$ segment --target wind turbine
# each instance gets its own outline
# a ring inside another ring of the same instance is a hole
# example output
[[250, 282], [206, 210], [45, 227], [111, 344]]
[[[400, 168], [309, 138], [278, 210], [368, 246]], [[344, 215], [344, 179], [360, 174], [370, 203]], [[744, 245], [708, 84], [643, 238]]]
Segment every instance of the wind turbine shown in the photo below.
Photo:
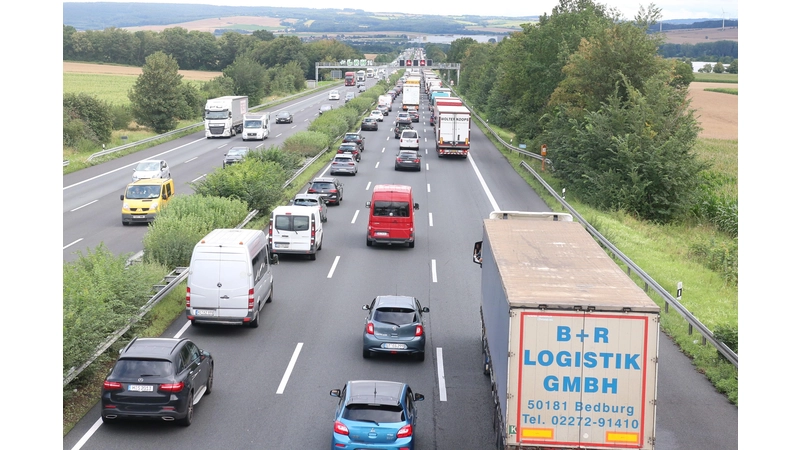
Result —
[[724, 7], [722, 10], [722, 29], [724, 32], [725, 26], [725, 16]]

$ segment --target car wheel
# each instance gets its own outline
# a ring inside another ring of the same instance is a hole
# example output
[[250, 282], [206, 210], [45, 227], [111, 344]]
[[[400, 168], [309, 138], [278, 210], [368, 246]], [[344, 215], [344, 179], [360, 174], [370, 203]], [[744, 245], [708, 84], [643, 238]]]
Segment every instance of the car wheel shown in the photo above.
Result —
[[399, 170], [399, 168], [396, 164], [394, 168], [395, 170]]
[[259, 324], [260, 311], [256, 311], [255, 315], [253, 319], [249, 324], [250, 328], [258, 328]]
[[408, 245], [408, 248], [414, 248], [415, 246], [415, 241], [411, 241]]
[[365, 359], [369, 359], [371, 356], [370, 351], [366, 349], [363, 349], [362, 352], [362, 357]]
[[190, 391], [187, 408], [186, 415], [183, 419], [178, 420], [178, 424], [182, 426], [187, 427], [191, 425], [193, 419], [194, 409], [193, 399], [194, 393]]
[[214, 370], [213, 365], [209, 366], [211, 367], [209, 375], [207, 380], [206, 387], [205, 395], [211, 394], [213, 385]]
[[309, 259], [313, 261], [314, 260], [316, 260], [316, 253], [313, 253], [309, 255]]
[[130, 223], [125, 221], [122, 221], [122, 225], [125, 226], [131, 225], [130, 224]]
[[366, 240], [366, 244], [369, 248], [370, 247], [374, 244], [373, 243], [368, 237]]

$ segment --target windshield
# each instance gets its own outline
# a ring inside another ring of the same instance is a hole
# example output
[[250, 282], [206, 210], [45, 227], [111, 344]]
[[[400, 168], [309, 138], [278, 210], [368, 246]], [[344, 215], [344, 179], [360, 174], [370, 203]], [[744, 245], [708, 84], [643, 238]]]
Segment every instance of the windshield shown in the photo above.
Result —
[[258, 120], [247, 120], [249, 121], [245, 121], [244, 126], [246, 128], [261, 128], [262, 126], [262, 121]]
[[126, 199], [155, 199], [159, 197], [161, 190], [161, 185], [139, 185], [137, 186], [129, 186], [126, 192]]
[[135, 169], [137, 171], [157, 171], [160, 169], [160, 165], [158, 162], [154, 162], [150, 161], [152, 162], [143, 162], [138, 164]]
[[207, 111], [209, 110], [205, 111], [205, 119], [208, 120], [222, 119], [226, 119], [229, 117], [229, 113], [227, 110], [219, 111]]
[[249, 150], [245, 149], [237, 149], [235, 148], [228, 151], [227, 156], [241, 156], [245, 154]]

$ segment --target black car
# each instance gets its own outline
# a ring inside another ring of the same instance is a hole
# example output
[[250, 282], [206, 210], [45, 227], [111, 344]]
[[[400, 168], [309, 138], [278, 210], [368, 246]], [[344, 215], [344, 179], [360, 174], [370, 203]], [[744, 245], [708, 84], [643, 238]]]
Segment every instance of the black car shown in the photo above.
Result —
[[420, 120], [420, 116], [419, 112], [415, 109], [410, 108], [407, 110], [409, 117], [410, 117], [412, 122], [419, 122]]
[[395, 135], [395, 139], [399, 139], [403, 131], [407, 129], [414, 129], [412, 124], [409, 120], [409, 122], [400, 122], [396, 123], [394, 130]]
[[223, 164], [223, 168], [232, 164], [240, 162], [245, 158], [250, 151], [250, 147], [233, 147], [224, 154]]
[[361, 126], [361, 130], [364, 131], [378, 131], [378, 122], [374, 118], [368, 117], [362, 120]]
[[360, 132], [356, 131], [357, 132], [347, 132], [343, 138], [342, 143], [356, 143], [359, 148], [362, 152], [364, 149], [365, 137], [362, 136]]
[[135, 338], [121, 352], [114, 366], [104, 381], [101, 396], [101, 417], [104, 424], [124, 419], [153, 419], [165, 421], [175, 421], [184, 426], [191, 425], [194, 413], [194, 406], [203, 396], [212, 393], [214, 362], [210, 353], [201, 349], [189, 339], [161, 338]]
[[312, 194], [318, 194], [329, 204], [339, 205], [343, 198], [343, 185], [336, 177], [318, 177], [309, 182], [310, 187], [307, 189], [307, 193]]
[[409, 169], [417, 171], [421, 171], [421, 161], [419, 153], [415, 150], [401, 150], [397, 154], [395, 162], [395, 170], [405, 169]]
[[282, 123], [292, 123], [293, 121], [293, 116], [290, 112], [286, 111], [281, 111], [276, 114], [275, 124]]

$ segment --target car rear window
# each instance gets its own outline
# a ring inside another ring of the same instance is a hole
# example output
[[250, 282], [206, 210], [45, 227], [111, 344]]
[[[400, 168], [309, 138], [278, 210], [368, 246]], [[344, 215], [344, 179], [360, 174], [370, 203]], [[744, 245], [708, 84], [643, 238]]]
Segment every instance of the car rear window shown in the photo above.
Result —
[[305, 231], [309, 229], [309, 216], [278, 215], [275, 219], [275, 228], [284, 231]]
[[165, 360], [129, 359], [120, 359], [115, 365], [110, 376], [117, 378], [164, 377], [172, 376], [172, 362]]
[[333, 160], [336, 162], [341, 162], [348, 163], [352, 161], [352, 158], [342, 157], [337, 157]]
[[417, 138], [417, 136], [416, 132], [412, 131], [403, 131], [402, 136], [402, 138], [407, 139]]
[[376, 309], [372, 319], [375, 321], [397, 325], [404, 325], [414, 323], [417, 315], [413, 309], [390, 307], [382, 307]]
[[361, 421], [383, 423], [393, 423], [405, 421], [404, 413], [401, 407], [397, 405], [379, 405], [357, 404], [351, 404], [346, 406], [342, 416], [345, 419], [355, 421]]
[[319, 202], [315, 199], [296, 199], [294, 202], [295, 205], [302, 206], [316, 206]]
[[312, 184], [311, 188], [315, 190], [334, 190], [335, 188], [336, 187], [332, 184], [334, 183], [326, 182], [316, 182]]
[[409, 217], [409, 206], [408, 202], [376, 201], [375, 200], [373, 208], [373, 215], [377, 216]]

